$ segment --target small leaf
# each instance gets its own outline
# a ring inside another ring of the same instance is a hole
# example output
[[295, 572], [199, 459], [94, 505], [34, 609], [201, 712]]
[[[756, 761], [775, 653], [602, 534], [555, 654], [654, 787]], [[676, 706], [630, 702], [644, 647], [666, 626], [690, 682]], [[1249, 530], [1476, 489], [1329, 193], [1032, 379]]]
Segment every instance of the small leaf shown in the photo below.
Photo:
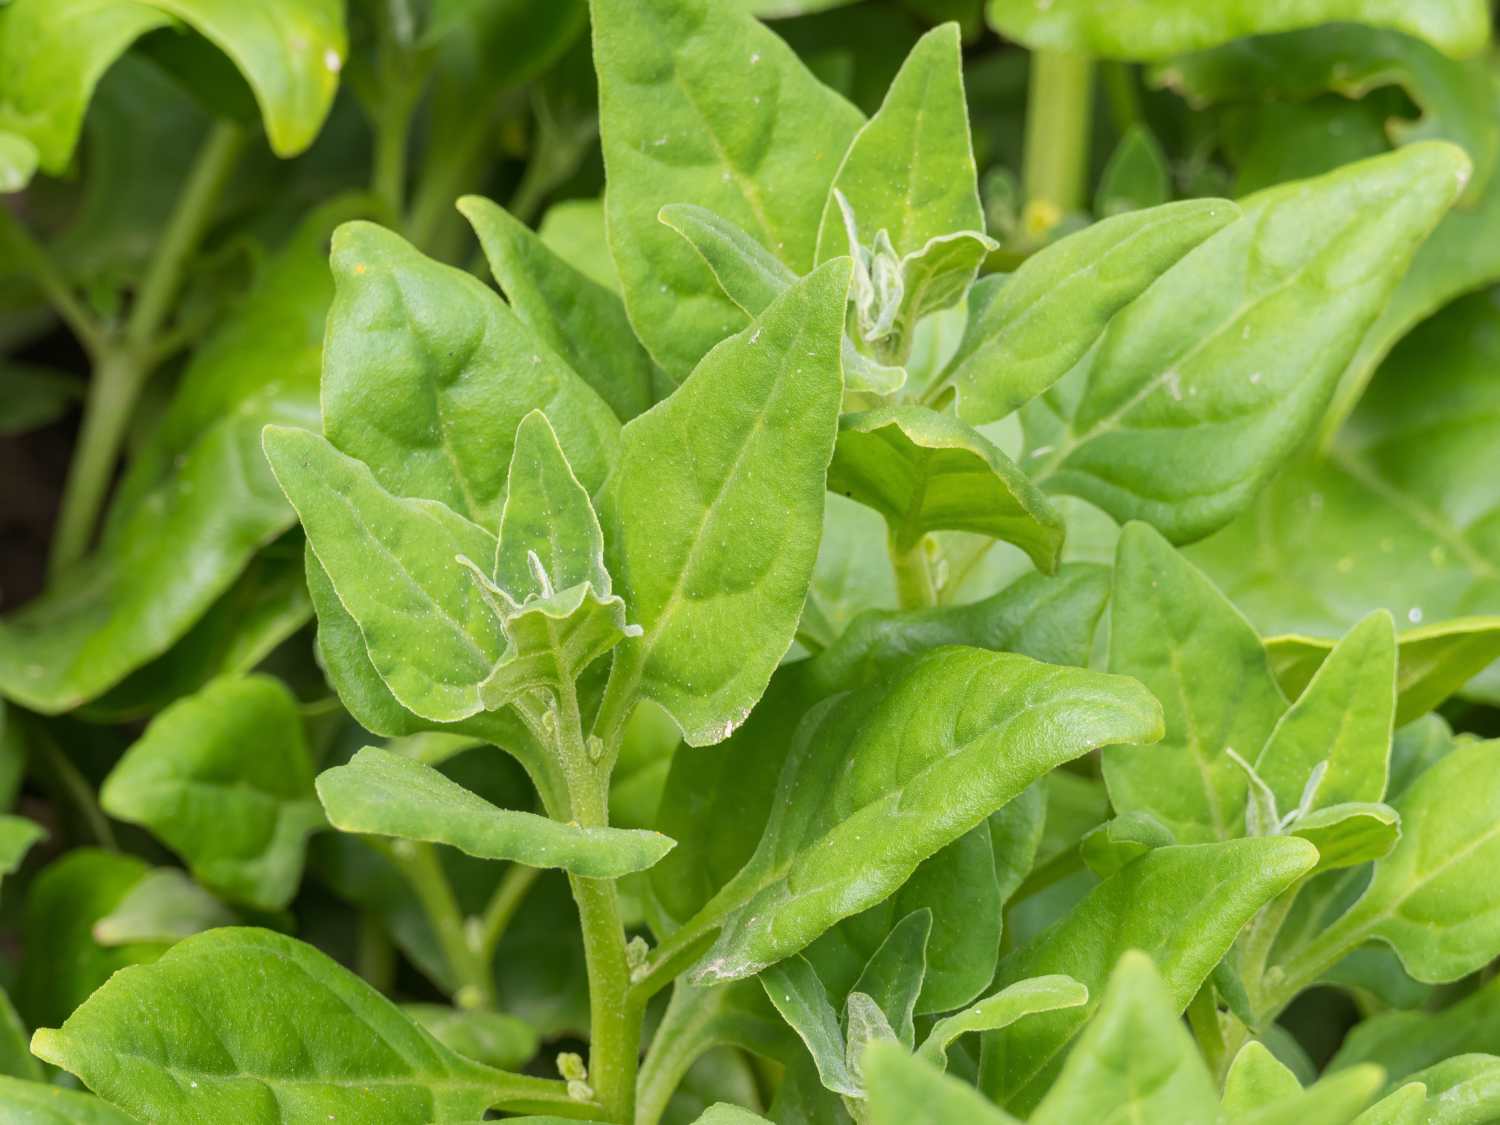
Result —
[[879, 901], [903, 884], [919, 863], [1000, 808], [1053, 766], [1106, 744], [1153, 741], [1160, 731], [1158, 706], [1138, 685], [1122, 678], [1043, 665], [1019, 656], [945, 647], [919, 657], [886, 682], [819, 704], [804, 719], [781, 776], [779, 796], [756, 853], [705, 911], [725, 919], [718, 940], [697, 969], [699, 981], [738, 979], [799, 951], [834, 923]]
[[828, 488], [875, 508], [885, 516], [898, 549], [908, 550], [928, 532], [945, 529], [972, 532], [1011, 542], [1023, 548], [1042, 572], [1052, 573], [1057, 567], [1065, 530], [1062, 519], [1045, 496], [995, 445], [954, 417], [914, 406], [894, 406], [843, 416], [828, 479]]
[[1319, 850], [1320, 860], [1316, 871], [1355, 866], [1382, 858], [1394, 848], [1400, 836], [1400, 817], [1390, 806], [1369, 802], [1348, 802], [1325, 806], [1298, 818], [1288, 829], [1289, 833], [1313, 843]]
[[1289, 1096], [1300, 1094], [1303, 1088], [1294, 1073], [1282, 1063], [1258, 1040], [1250, 1040], [1236, 1053], [1225, 1076], [1222, 1109], [1225, 1115], [1236, 1121], [1255, 1110]]
[[1004, 417], [1054, 384], [1082, 358], [1114, 316], [1198, 244], [1239, 217], [1239, 209], [1227, 200], [1186, 201], [1104, 220], [1049, 245], [1028, 258], [1011, 277], [985, 277], [971, 293], [969, 319], [962, 341], [940, 379], [957, 388], [959, 416], [975, 426]]
[[569, 364], [607, 402], [621, 421], [628, 421], [652, 404], [652, 362], [632, 331], [619, 295], [578, 270], [549, 248], [543, 239], [495, 203], [477, 196], [465, 196], [457, 204], [474, 229], [494, 275], [518, 318]]
[[397, 700], [417, 714], [436, 721], [462, 720], [484, 708], [480, 689], [505, 650], [500, 622], [457, 557], [491, 558], [497, 542], [491, 534], [436, 501], [395, 497], [382, 488], [365, 464], [341, 453], [328, 441], [310, 431], [271, 426], [262, 439], [272, 469], [302, 521], [310, 545], [346, 610], [358, 625], [373, 664]]
[[606, 203], [611, 248], [620, 273], [627, 311], [642, 341], [671, 378], [680, 382], [715, 344], [745, 327], [745, 315], [726, 299], [696, 253], [654, 219], [665, 204], [688, 203], [705, 207], [746, 229], [797, 274], [811, 268], [818, 225], [838, 163], [863, 119], [858, 111], [816, 79], [784, 41], [735, 6], [712, 0], [596, 0], [592, 7], [595, 60], [599, 75], [601, 137], [609, 186]]
[[346, 831], [447, 844], [478, 858], [515, 861], [534, 867], [558, 867], [586, 877], [614, 878], [649, 868], [671, 849], [674, 841], [653, 831], [576, 826], [531, 813], [495, 807], [429, 766], [375, 747], [364, 747], [346, 765], [322, 772], [317, 779], [317, 791], [333, 827]]
[[851, 991], [851, 999], [855, 993], [868, 997], [884, 1015], [894, 1036], [910, 1050], [915, 1044], [914, 1012], [924, 983], [927, 949], [933, 923], [932, 910], [924, 908], [910, 912], [891, 929], [885, 940], [868, 961]]
[[824, 1087], [833, 1092], [856, 1098], [864, 1096], [862, 1085], [847, 1063], [844, 1037], [838, 1017], [816, 972], [804, 957], [793, 956], [760, 972], [759, 978], [769, 999], [806, 1046]]
[[286, 1119], [380, 1125], [419, 1125], [477, 1119], [496, 1104], [523, 1111], [569, 1104], [561, 1084], [497, 1071], [450, 1051], [367, 984], [309, 945], [263, 930], [225, 927], [186, 939], [153, 965], [118, 973], [74, 1012], [60, 1029], [39, 1029], [32, 1041], [37, 1056], [70, 1071], [118, 1107], [166, 1125], [176, 1125], [229, 1114], [246, 1121]]
[[295, 698], [277, 680], [260, 675], [219, 680], [161, 712], [111, 772], [100, 791], [101, 806], [114, 817], [142, 825], [183, 856], [198, 880], [232, 898], [265, 911], [285, 908], [300, 884], [306, 837], [323, 824], [312, 790], [312, 769]]
[[1029, 1120], [1036, 1125], [1065, 1125], [1085, 1121], [1113, 1122], [1158, 1120], [1209, 1125], [1217, 1119], [1217, 1099], [1214, 1083], [1180, 1017], [1176, 1001], [1147, 954], [1127, 950], [1112, 973], [1095, 1014], [1070, 1053], [1055, 1083]]
[[1066, 975], [1052, 975], [1018, 981], [953, 1015], [940, 1019], [934, 1024], [917, 1052], [919, 1056], [945, 1070], [947, 1063], [947, 1049], [959, 1038], [966, 1033], [998, 1030], [1032, 1014], [1079, 1006], [1088, 1002], [1088, 988]]
[[537, 1031], [523, 1021], [503, 1013], [477, 1010], [462, 1010], [435, 1004], [404, 1004], [401, 1010], [446, 1047], [470, 1059], [502, 1069], [515, 1069], [523, 1066], [535, 1056], [539, 1042]]
[[645, 633], [618, 646], [609, 690], [624, 694], [638, 689], [673, 714], [691, 745], [705, 745], [725, 739], [750, 711], [793, 639], [813, 569], [822, 524], [824, 484], [842, 391], [838, 359], [848, 274], [847, 262], [832, 262], [813, 273], [772, 303], [752, 326], [713, 350], [674, 395], [624, 428], [619, 466], [602, 503], [608, 559], [617, 588]]
[[1163, 205], [1171, 199], [1170, 170], [1166, 157], [1159, 144], [1147, 128], [1139, 124], [1132, 124], [1125, 131], [1106, 164], [1096, 192], [1094, 209], [1101, 218]]
[[216, 898], [176, 868], [158, 868], [145, 874], [126, 894], [117, 906], [93, 925], [91, 933], [97, 944], [108, 947], [144, 942], [169, 945], [204, 930], [235, 924], [237, 917]]
[[1150, 811], [1136, 810], [1113, 818], [1087, 832], [1080, 841], [1079, 851], [1086, 865], [1103, 879], [1111, 876], [1133, 860], [1156, 848], [1173, 845], [1177, 842], [1172, 833]]

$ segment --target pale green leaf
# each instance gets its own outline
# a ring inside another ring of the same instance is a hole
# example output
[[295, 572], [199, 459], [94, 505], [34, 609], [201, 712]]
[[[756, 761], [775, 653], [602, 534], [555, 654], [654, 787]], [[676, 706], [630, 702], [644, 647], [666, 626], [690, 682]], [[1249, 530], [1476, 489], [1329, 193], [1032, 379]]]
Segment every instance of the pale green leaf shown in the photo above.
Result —
[[235, 924], [237, 917], [216, 898], [177, 868], [157, 868], [143, 876], [112, 911], [94, 924], [91, 933], [100, 946], [117, 946], [140, 942], [171, 944], [199, 932], [216, 927]]
[[946, 1075], [925, 1060], [913, 1056], [895, 1043], [875, 1043], [869, 1048], [863, 1061], [864, 1071], [869, 1090], [869, 1119], [872, 1125], [949, 1125], [954, 1122], [963, 1122], [967, 1125], [1012, 1125], [1016, 1120], [989, 1102], [971, 1086]]
[[1109, 670], [1140, 679], [1164, 704], [1167, 735], [1161, 744], [1143, 753], [1130, 749], [1106, 750], [1103, 768], [1112, 803], [1119, 812], [1150, 812], [1183, 844], [1241, 836], [1245, 826], [1246, 778], [1227, 753], [1231, 750], [1247, 759], [1261, 748], [1286, 706], [1255, 631], [1223, 595], [1148, 525], [1131, 522], [1121, 534], [1111, 610]]
[[1148, 955], [1137, 951], [1126, 951], [1111, 974], [1095, 1014], [1076, 1042], [1052, 1088], [1028, 1120], [1036, 1125], [1065, 1125], [1085, 1121], [1109, 1125], [1129, 1122], [1159, 1120], [1189, 1125], [1210, 1125], [1217, 1120], [1217, 1097], [1212, 1078], [1179, 1015], [1177, 1003]]
[[708, 268], [678, 235], [655, 221], [664, 204], [689, 203], [708, 208], [747, 230], [797, 274], [812, 267], [817, 229], [837, 166], [862, 120], [860, 113], [813, 77], [790, 47], [748, 15], [716, 0], [593, 0], [594, 59], [599, 73], [601, 132], [609, 189], [606, 205], [611, 250], [620, 273], [627, 308], [638, 335], [668, 374], [680, 382], [714, 344], [744, 328], [746, 316], [722, 295]]
[[1044, 573], [1056, 570], [1065, 531], [1063, 520], [1043, 493], [989, 440], [954, 417], [917, 406], [893, 406], [843, 416], [828, 479], [828, 488], [876, 509], [885, 516], [896, 548], [909, 551], [928, 532], [947, 529], [977, 533], [1020, 545]]
[[153, 965], [119, 973], [71, 1014], [60, 1029], [42, 1029], [33, 1038], [34, 1053], [75, 1074], [99, 1094], [126, 1111], [166, 1125], [229, 1117], [245, 1122], [324, 1121], [331, 1115], [345, 1125], [422, 1125], [479, 1118], [491, 1106], [542, 1110], [568, 1102], [561, 1084], [496, 1071], [450, 1051], [374, 989], [311, 946], [264, 930], [225, 927], [184, 940]]
[[700, 980], [738, 979], [797, 952], [834, 923], [879, 901], [906, 881], [918, 864], [1011, 800], [1048, 769], [1101, 746], [1124, 742], [1147, 743], [1159, 736], [1159, 707], [1137, 684], [1121, 678], [1039, 664], [1022, 656], [948, 647], [917, 657], [892, 679], [816, 706], [803, 721], [781, 777], [780, 792], [757, 851], [704, 912], [724, 920], [718, 940], [697, 969]]
[[1312, 1122], [1342, 1125], [1353, 1121], [1378, 1094], [1384, 1082], [1384, 1074], [1377, 1066], [1361, 1066], [1323, 1077], [1308, 1088], [1288, 1095], [1232, 1118], [1236, 1125], [1302, 1125]]
[[1260, 1041], [1250, 1040], [1236, 1053], [1225, 1076], [1222, 1103], [1224, 1114], [1233, 1120], [1279, 1100], [1302, 1093], [1302, 1086], [1295, 1074]]
[[35, 145], [25, 137], [9, 131], [0, 131], [0, 195], [17, 192], [25, 188], [37, 169], [38, 153]]
[[1296, 819], [1286, 831], [1290, 834], [1307, 840], [1318, 848], [1320, 855], [1317, 871], [1356, 866], [1381, 858], [1390, 853], [1400, 836], [1400, 817], [1389, 805], [1373, 802], [1348, 802], [1325, 806]]
[[1027, 408], [1028, 471], [1050, 488], [1087, 498], [1119, 519], [1147, 518], [1177, 543], [1201, 538], [1237, 515], [1319, 420], [1341, 372], [1401, 276], [1411, 255], [1453, 202], [1469, 172], [1468, 160], [1456, 146], [1435, 142], [1412, 145], [1313, 180], [1278, 186], [1243, 201], [1243, 216], [1198, 245], [1112, 320], [1095, 348], [1070, 378]]
[[[476, 232], [493, 274], [518, 318], [592, 386], [623, 422], [646, 410], [652, 403], [652, 363], [632, 331], [619, 295], [574, 267], [547, 246], [543, 239], [502, 208], [482, 197], [466, 196], [457, 204]], [[594, 253], [607, 254], [601, 240]]]
[[1029, 1015], [1084, 1005], [1088, 1000], [1088, 988], [1067, 975], [1052, 975], [1018, 981], [979, 1001], [964, 1010], [936, 1021], [918, 1050], [918, 1055], [942, 1068], [946, 1068], [948, 1047], [966, 1033], [999, 1030]]
[[346, 765], [322, 772], [317, 779], [317, 791], [332, 825], [343, 831], [441, 843], [483, 859], [510, 860], [534, 867], [558, 867], [586, 877], [615, 878], [651, 867], [674, 845], [668, 837], [652, 831], [577, 826], [523, 811], [499, 808], [459, 785], [432, 767], [376, 747], [364, 747]]
[[838, 1016], [816, 971], [804, 957], [793, 956], [758, 973], [758, 978], [771, 1002], [804, 1044], [815, 1066], [824, 1088], [849, 1097], [860, 1097], [863, 1093], [861, 1082], [847, 1061], [844, 1035]]
[[1205, 6], [1190, 0], [990, 0], [989, 22], [1004, 35], [1034, 49], [1065, 49], [1110, 58], [1142, 60], [1158, 59], [1213, 46], [1240, 37], [1343, 21], [1388, 26], [1428, 41], [1453, 55], [1478, 53], [1488, 41], [1488, 12], [1481, 0], [1291, 0], [1269, 5], [1253, 0], [1229, 0]]
[[114, 817], [144, 826], [184, 858], [199, 881], [233, 899], [267, 911], [286, 907], [300, 884], [306, 837], [323, 824], [313, 791], [313, 773], [296, 700], [278, 680], [260, 675], [214, 681], [195, 695], [180, 700], [157, 716], [107, 777], [100, 791], [101, 806]]
[[991, 276], [976, 285], [970, 297], [969, 318], [962, 340], [941, 378], [957, 390], [959, 415], [975, 426], [1002, 418], [1050, 387], [1086, 354], [1115, 313], [1130, 303], [1194, 247], [1240, 216], [1239, 209], [1227, 200], [1191, 200], [1106, 219], [1055, 242], [1030, 256], [1011, 277]]
[[886, 938], [869, 959], [850, 992], [850, 1001], [857, 994], [868, 997], [884, 1015], [894, 1036], [909, 1049], [915, 1046], [914, 1013], [923, 988], [926, 971], [927, 953], [933, 922], [933, 910], [923, 907], [906, 915], [892, 927]]
[[826, 264], [778, 298], [750, 327], [713, 350], [670, 398], [626, 425], [619, 465], [601, 505], [610, 567], [618, 591], [645, 635], [624, 641], [617, 650], [610, 691], [645, 694], [672, 714], [693, 746], [722, 741], [745, 718], [793, 640], [814, 565], [821, 530], [826, 466], [831, 455], [842, 389], [838, 357], [848, 275], [847, 261]]
[[441, 1043], [461, 1055], [500, 1069], [512, 1069], [522, 1067], [535, 1056], [539, 1043], [537, 1032], [523, 1021], [504, 1013], [480, 1010], [463, 1010], [436, 1004], [417, 1003], [402, 1005], [402, 1010]]

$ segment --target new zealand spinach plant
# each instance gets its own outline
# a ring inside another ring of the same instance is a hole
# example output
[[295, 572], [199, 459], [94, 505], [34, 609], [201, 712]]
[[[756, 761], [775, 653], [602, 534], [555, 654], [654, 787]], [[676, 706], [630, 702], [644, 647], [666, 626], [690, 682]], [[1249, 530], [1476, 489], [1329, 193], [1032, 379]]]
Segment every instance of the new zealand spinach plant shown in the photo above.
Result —
[[33, 1123], [456, 1123], [495, 1119], [660, 1125], [1164, 1122], [1401, 1125], [1500, 1122], [1500, 723], [1500, 97], [1484, 0], [555, 0], [8, 0], [0, 12], [0, 400], [8, 496], [0, 704], [0, 1120]]

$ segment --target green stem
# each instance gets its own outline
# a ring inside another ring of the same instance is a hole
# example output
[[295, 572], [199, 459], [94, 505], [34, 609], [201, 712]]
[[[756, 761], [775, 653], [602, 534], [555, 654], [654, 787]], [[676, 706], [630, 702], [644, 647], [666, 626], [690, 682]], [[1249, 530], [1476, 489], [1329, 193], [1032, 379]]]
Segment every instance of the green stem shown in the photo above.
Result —
[[479, 938], [477, 944], [480, 956], [487, 964], [492, 962], [498, 944], [542, 870], [512, 862], [504, 873], [486, 908], [479, 925]]
[[483, 160], [485, 141], [489, 135], [491, 120], [487, 112], [474, 112], [436, 147], [419, 176], [406, 224], [406, 232], [412, 243], [429, 253], [444, 221], [454, 217], [454, 201], [479, 175]]
[[386, 841], [368, 837], [370, 843], [390, 859], [410, 885], [435, 932], [446, 963], [457, 985], [454, 998], [457, 1007], [468, 1009], [494, 1008], [494, 987], [488, 961], [480, 957], [476, 944], [470, 941], [469, 928], [433, 845], [408, 840]]
[[380, 917], [371, 911], [363, 911], [357, 921], [355, 963], [359, 975], [374, 987], [383, 992], [389, 992], [394, 982], [396, 966], [395, 949]]
[[400, 225], [405, 205], [410, 125], [416, 102], [403, 82], [394, 82], [384, 93], [372, 117], [374, 148], [370, 189], [390, 223]]
[[1206, 979], [1187, 1008], [1188, 1022], [1200, 1049], [1212, 1073], [1217, 1076], [1222, 1073], [1225, 1051], [1225, 1045], [1212, 982]]
[[1032, 53], [1025, 133], [1023, 186], [1025, 202], [1024, 228], [1035, 237], [1042, 237], [1068, 213], [1083, 209], [1088, 165], [1093, 90], [1093, 65], [1089, 57], [1064, 51], [1040, 50]]
[[920, 539], [911, 547], [902, 547], [892, 538], [888, 545], [895, 576], [898, 596], [901, 608], [912, 609], [929, 607], [937, 604], [937, 594], [925, 546], [925, 539]]
[[54, 575], [81, 559], [89, 547], [135, 403], [150, 373], [155, 344], [180, 289], [186, 268], [211, 221], [216, 204], [246, 142], [246, 135], [237, 125], [221, 122], [215, 126], [204, 143], [137, 293], [122, 334], [99, 343], [77, 451], [68, 475], [48, 566]]
[[[590, 996], [591, 1014], [589, 1076], [607, 1120], [625, 1125], [632, 1123], [644, 1006], [632, 996], [625, 935], [614, 880], [570, 875], [570, 883], [580, 918]], [[560, 685], [556, 718], [558, 748], [567, 777], [573, 820], [584, 827], [602, 827], [608, 824], [608, 766], [591, 760], [584, 735], [575, 685], [569, 680]]]
[[1130, 127], [1144, 123], [1144, 112], [1140, 94], [1131, 64], [1115, 60], [1104, 60], [1099, 65], [1100, 79], [1110, 111], [1112, 122], [1117, 132], [1124, 134]]
[[0, 205], [0, 245], [9, 244], [15, 262], [32, 277], [51, 306], [91, 356], [97, 353], [105, 339], [105, 330], [98, 320], [79, 300], [67, 280], [43, 247], [7, 206]]

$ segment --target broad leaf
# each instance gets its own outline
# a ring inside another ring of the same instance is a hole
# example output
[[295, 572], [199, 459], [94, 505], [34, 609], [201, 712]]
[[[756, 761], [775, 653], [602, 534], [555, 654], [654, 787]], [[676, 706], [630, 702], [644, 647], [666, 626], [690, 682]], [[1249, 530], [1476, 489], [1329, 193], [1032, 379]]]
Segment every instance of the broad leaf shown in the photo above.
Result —
[[333, 826], [345, 831], [443, 843], [479, 858], [516, 861], [533, 867], [558, 867], [586, 877], [613, 878], [652, 867], [673, 845], [671, 839], [652, 831], [577, 826], [527, 812], [499, 808], [421, 762], [374, 747], [364, 747], [347, 764], [321, 773], [317, 780], [317, 792]]
[[1423, 143], [1349, 166], [1317, 179], [1270, 189], [1243, 201], [1243, 216], [1198, 245], [1112, 320], [1096, 347], [1067, 380], [1027, 408], [1028, 471], [1050, 487], [1094, 502], [1119, 519], [1147, 518], [1177, 543], [1201, 538], [1236, 516], [1318, 421], [1343, 368], [1394, 287], [1412, 253], [1449, 207], [1469, 173], [1467, 158], [1451, 144]]
[[21, 0], [9, 6], [0, 25], [0, 128], [19, 132], [36, 146], [43, 170], [55, 175], [65, 171], [95, 86], [106, 69], [139, 37], [156, 29], [176, 27], [178, 19], [222, 50], [243, 74], [259, 104], [271, 146], [281, 156], [293, 156], [310, 146], [330, 109], [348, 50], [343, 7], [337, 0], [267, 0], [250, 7], [213, 0]]
[[895, 1043], [871, 1044], [864, 1058], [864, 1072], [869, 1089], [869, 1119], [872, 1125], [941, 1125], [960, 1121], [974, 1125], [1010, 1125], [1016, 1120], [988, 1101], [970, 1085], [947, 1076], [923, 1059], [911, 1055]]
[[61, 1028], [37, 1031], [32, 1048], [41, 1058], [76, 1074], [99, 1094], [125, 1110], [170, 1125], [230, 1114], [243, 1121], [324, 1120], [331, 1114], [340, 1122], [422, 1125], [479, 1118], [491, 1106], [542, 1110], [568, 1101], [561, 1084], [499, 1072], [452, 1052], [367, 984], [312, 947], [269, 931], [227, 927], [189, 938], [152, 965], [120, 973], [73, 1012]]
[[1004, 417], [1050, 387], [1082, 358], [1112, 318], [1199, 243], [1239, 217], [1239, 208], [1226, 200], [1187, 201], [1104, 220], [1049, 245], [1027, 259], [1011, 277], [985, 277], [971, 292], [968, 322], [961, 343], [943, 373], [941, 381], [956, 387], [959, 415], [976, 426]]
[[1125, 952], [1111, 975], [1097, 1011], [1071, 1051], [1055, 1083], [1029, 1120], [1037, 1125], [1057, 1125], [1085, 1121], [1107, 1123], [1157, 1120], [1208, 1125], [1216, 1120], [1218, 1107], [1214, 1083], [1179, 1015], [1177, 1003], [1148, 955], [1135, 951]]
[[598, 489], [613, 462], [618, 421], [606, 403], [489, 288], [470, 275], [428, 259], [395, 234], [369, 223], [350, 223], [336, 232], [332, 257], [336, 294], [329, 316], [322, 388], [325, 434], [338, 451], [365, 462], [383, 487], [397, 496], [433, 499], [490, 529], [497, 525], [514, 435], [523, 417], [535, 408], [546, 412], [576, 473], [590, 491]]
[[618, 294], [579, 271], [548, 247], [543, 239], [499, 206], [482, 197], [470, 196], [459, 200], [459, 208], [474, 228], [493, 273], [518, 318], [559, 355], [607, 402], [621, 421], [627, 421], [652, 405], [652, 363], [633, 333]]
[[1342, 21], [1360, 22], [1395, 28], [1456, 55], [1476, 54], [1488, 40], [1487, 12], [1481, 0], [1456, 0], [1439, 3], [1411, 3], [1406, 0], [1293, 0], [1268, 6], [1252, 0], [1230, 0], [1205, 7], [1190, 0], [1054, 0], [990, 0], [990, 23], [1004, 35], [1034, 49], [1066, 49], [1104, 57], [1141, 60], [1158, 59], [1212, 46], [1245, 36]]
[[309, 545], [346, 610], [360, 628], [371, 661], [397, 700], [418, 715], [441, 722], [465, 718], [484, 709], [481, 688], [505, 650], [501, 625], [472, 576], [456, 559], [494, 557], [495, 537], [434, 500], [399, 498], [384, 490], [365, 464], [341, 453], [325, 439], [309, 431], [273, 426], [265, 430], [264, 447], [277, 478], [302, 521]]
[[1098, 885], [1061, 920], [1001, 963], [997, 979], [1002, 984], [1060, 972], [1076, 979], [1089, 989], [1090, 1003], [1084, 1007], [1039, 1014], [985, 1037], [982, 1082], [986, 1092], [1013, 1111], [1035, 1107], [1054, 1077], [1067, 1045], [1093, 1010], [1115, 963], [1127, 949], [1140, 949], [1149, 954], [1165, 980], [1176, 1010], [1183, 1010], [1252, 916], [1314, 866], [1318, 853], [1301, 839], [1270, 837], [1210, 844], [1156, 848]]
[[13, 1125], [137, 1125], [136, 1119], [116, 1110], [106, 1102], [87, 1093], [69, 1090], [33, 1079], [24, 1081], [8, 1076], [0, 1076], [0, 1103]]
[[1056, 570], [1065, 531], [1063, 520], [1043, 493], [989, 440], [954, 417], [915, 406], [894, 406], [843, 416], [828, 479], [830, 489], [879, 510], [886, 519], [896, 548], [909, 551], [927, 532], [946, 529], [976, 533], [1018, 544], [1044, 573]]
[[182, 856], [199, 881], [233, 899], [266, 911], [287, 906], [300, 884], [306, 837], [324, 823], [313, 790], [313, 768], [303, 735], [297, 701], [280, 682], [265, 675], [219, 680], [161, 712], [116, 766], [101, 788], [100, 803], [113, 817], [143, 825]]
[[1481, 1125], [1500, 1112], [1500, 1058], [1487, 1054], [1469, 1054], [1455, 1057], [1412, 1075], [1408, 1083], [1376, 1104], [1356, 1119], [1356, 1125]]
[[1235, 1120], [1269, 1104], [1300, 1093], [1303, 1087], [1294, 1073], [1274, 1056], [1268, 1048], [1257, 1040], [1250, 1040], [1236, 1053], [1225, 1076], [1222, 1103], [1223, 1112]]
[[1335, 1070], [1372, 1062], [1382, 1067], [1393, 1086], [1418, 1071], [1458, 1055], [1488, 1051], [1500, 1044], [1500, 979], [1494, 979], [1441, 1010], [1387, 1011], [1371, 1016], [1352, 1028], [1328, 1066]]
[[629, 423], [622, 435], [620, 462], [602, 504], [609, 566], [619, 592], [645, 634], [619, 645], [609, 690], [626, 699], [636, 690], [658, 702], [678, 721], [690, 745], [705, 745], [725, 739], [745, 718], [792, 641], [809, 585], [822, 525], [824, 483], [842, 391], [838, 356], [848, 275], [847, 261], [826, 264], [780, 297], [747, 329], [713, 350], [671, 398]]
[[611, 248], [621, 277], [626, 306], [638, 335], [669, 375], [680, 382], [712, 346], [744, 327], [746, 316], [722, 295], [708, 268], [679, 236], [656, 222], [657, 212], [668, 203], [691, 203], [708, 208], [746, 229], [798, 274], [812, 267], [816, 232], [838, 162], [862, 121], [859, 112], [816, 80], [783, 41], [735, 7], [710, 0], [593, 0], [594, 59], [599, 73], [602, 146], [610, 188], [606, 204]]
[[721, 934], [697, 971], [700, 980], [726, 980], [748, 975], [798, 951], [834, 923], [880, 900], [904, 883], [920, 862], [1006, 804], [1049, 768], [1106, 744], [1152, 742], [1159, 734], [1159, 708], [1139, 686], [1125, 679], [1038, 664], [1023, 657], [948, 647], [917, 658], [893, 679], [819, 705], [804, 719], [782, 773], [779, 796], [758, 848], [744, 868], [704, 910], [709, 918], [724, 918]]
[[1286, 706], [1255, 631], [1211, 583], [1147, 525], [1128, 524], [1120, 539], [1111, 614], [1109, 665], [1111, 671], [1136, 677], [1162, 701], [1166, 716], [1166, 736], [1161, 745], [1143, 753], [1122, 749], [1105, 752], [1104, 773], [1113, 806], [1120, 812], [1150, 812], [1183, 844], [1243, 835], [1247, 780], [1228, 752], [1247, 758], [1258, 753]]

